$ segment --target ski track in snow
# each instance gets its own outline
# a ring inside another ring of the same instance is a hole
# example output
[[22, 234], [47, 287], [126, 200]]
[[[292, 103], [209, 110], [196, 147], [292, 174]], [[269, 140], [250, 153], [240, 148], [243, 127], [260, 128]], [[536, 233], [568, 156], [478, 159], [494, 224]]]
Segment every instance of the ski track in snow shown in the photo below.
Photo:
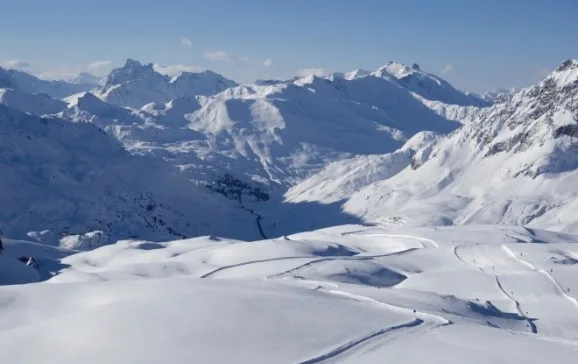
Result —
[[[339, 257], [328, 257], [312, 260], [299, 266], [290, 269], [286, 271], [267, 276], [266, 279], [272, 279], [300, 271], [304, 268], [309, 268], [304, 271], [308, 271], [314, 269], [314, 266], [320, 264], [325, 263], [331, 261], [356, 261], [371, 260], [377, 258], [405, 254], [416, 250], [418, 248], [411, 248], [403, 250], [386, 254], [376, 255], [361, 256]], [[387, 267], [386, 268], [394, 272], [399, 273], [394, 269]]]
[[[371, 259], [407, 253], [415, 250], [418, 248], [408, 248], [408, 249], [386, 254], [362, 256], [349, 256], [345, 257], [341, 256], [335, 257], [326, 257], [315, 259], [297, 267], [291, 269], [287, 271], [268, 276], [265, 278], [268, 279], [283, 275], [288, 274], [304, 267], [326, 262], [328, 261], [345, 260], [369, 260]], [[215, 269], [200, 276], [200, 278], [207, 278], [212, 276], [217, 273], [225, 270], [232, 269], [243, 266], [281, 260], [302, 259], [315, 258], [311, 256], [294, 256], [292, 257], [280, 257], [260, 260], [256, 260], [229, 265], [220, 267]], [[430, 239], [409, 235], [381, 234], [371, 234], [366, 236], [374, 236], [397, 237], [411, 238], [416, 240], [421, 244], [423, 248], [427, 248], [423, 242], [424, 240], [428, 242], [434, 247], [439, 247], [439, 245]], [[288, 236], [284, 236], [284, 240], [291, 240]], [[343, 237], [349, 234], [342, 234]]]
[[[314, 358], [299, 362], [299, 364], [330, 363], [335, 363], [351, 357], [360, 355], [374, 347], [384, 345], [389, 342], [395, 340], [424, 331], [451, 324], [451, 322], [439, 316], [416, 312], [414, 320], [402, 324], [384, 328], [367, 334], [352, 340]], [[273, 279], [297, 272], [303, 269], [311, 270], [318, 265], [333, 261], [339, 261], [370, 260], [376, 258], [409, 253], [420, 248], [409, 248], [404, 250], [386, 254], [366, 256], [326, 257], [315, 259], [283, 272], [267, 276], [265, 280]], [[301, 283], [319, 283], [316, 290], [322, 289], [327, 293], [344, 296], [359, 302], [370, 302], [386, 309], [398, 311], [414, 316], [413, 310], [388, 304], [368, 297], [337, 290], [326, 290], [324, 285], [330, 284], [336, 288], [340, 285], [327, 282], [318, 282], [306, 279], [297, 281]], [[222, 271], [248, 265], [281, 260], [312, 258], [303, 256], [299, 257], [288, 257], [267, 259], [247, 262], [221, 267], [204, 274], [200, 278], [208, 278]], [[404, 237], [417, 240], [423, 248], [434, 247], [440, 247], [434, 240], [408, 235], [384, 234], [370, 234], [364, 236]], [[294, 277], [285, 277], [285, 279], [297, 279]], [[285, 240], [291, 240], [288, 236]]]
[[[328, 352], [313, 358], [298, 363], [305, 364], [323, 363], [327, 364], [340, 362], [346, 359], [361, 355], [371, 349], [405, 337], [444, 326], [453, 324], [451, 322], [442, 317], [411, 310], [406, 308], [385, 303], [369, 297], [337, 290], [329, 290], [328, 293], [344, 296], [359, 302], [370, 302], [386, 309], [403, 312], [405, 314], [414, 315], [414, 320], [406, 323], [385, 328], [368, 334], [332, 349]], [[387, 256], [403, 254], [416, 250], [416, 247], [401, 251], [382, 255], [358, 257], [348, 257], [324, 258], [312, 261], [284, 272], [266, 277], [268, 279], [293, 273], [307, 267], [309, 271], [313, 265], [335, 260], [364, 260]], [[409, 235], [379, 234], [366, 235], [367, 236], [379, 236], [413, 238], [417, 240], [421, 243], [423, 248], [427, 248], [420, 238]], [[431, 239], [423, 239], [430, 243], [434, 248], [440, 246]], [[313, 281], [305, 280], [301, 282], [313, 283]], [[319, 285], [318, 289], [324, 287]], [[425, 318], [429, 319], [427, 324]]]
[[[462, 262], [475, 268], [484, 273], [493, 275], [497, 286], [502, 293], [515, 304], [516, 309], [520, 315], [526, 319], [533, 334], [538, 334], [538, 327], [534, 321], [541, 319], [538, 317], [533, 319], [528, 317], [523, 307], [523, 300], [522, 302], [514, 297], [514, 292], [504, 288], [503, 283], [498, 276], [504, 274], [510, 278], [516, 278], [519, 272], [531, 273], [536, 272], [546, 277], [548, 282], [550, 282], [559, 296], [567, 300], [571, 301], [574, 308], [578, 308], [578, 302], [572, 297], [566, 294], [564, 290], [556, 280], [549, 274], [545, 271], [537, 268], [533, 265], [517, 257], [507, 246], [503, 244], [495, 247], [491, 247], [483, 245], [459, 245], [454, 247], [453, 251], [455, 256]], [[512, 270], [513, 266], [503, 266], [503, 262], [494, 260], [493, 254], [485, 254], [484, 250], [479, 252], [480, 248], [487, 249], [494, 249], [489, 253], [501, 252], [505, 258], [519, 266], [525, 268], [520, 270]], [[460, 251], [466, 249], [472, 249], [472, 256], [478, 258], [470, 262], [466, 259]], [[492, 265], [493, 272], [489, 273], [483, 263], [488, 263]], [[546, 328], [550, 326], [547, 318], [542, 317], [545, 321]]]
[[476, 265], [475, 260], [471, 263], [462, 258], [458, 252], [458, 250], [465, 248], [472, 248], [472, 250], [479, 245], [466, 245], [468, 246], [460, 245], [456, 245], [453, 250], [455, 256], [462, 262], [467, 265], [474, 267], [480, 271], [484, 273], [493, 275], [495, 279], [496, 284], [498, 288], [503, 294], [506, 297], [514, 303], [517, 310], [520, 316], [524, 317], [531, 329], [532, 333], [536, 334], [538, 333], [536, 325], [533, 322], [525, 313], [521, 308], [520, 302], [518, 301], [510, 294], [504, 289], [496, 273], [491, 273], [487, 272], [480, 266]]
[[295, 259], [303, 259], [312, 258], [309, 256], [293, 256], [289, 257], [279, 257], [259, 260], [255, 260], [234, 264], [230, 265], [222, 266], [206, 273], [200, 276], [199, 278], [207, 278], [219, 272], [226, 270], [249, 265], [253, 264], [264, 263], [274, 261], [288, 260]]
[[[304, 361], [299, 362], [299, 364], [334, 363], [340, 362], [344, 359], [360, 354], [365, 350], [378, 345], [383, 344], [384, 339], [383, 336], [390, 336], [386, 334], [396, 333], [400, 331], [404, 332], [408, 335], [412, 334], [409, 330], [423, 324], [423, 320], [416, 319], [407, 323], [382, 329], [368, 334], [359, 338], [342, 345], [326, 353]], [[363, 347], [358, 346], [363, 345]]]
[[419, 236], [399, 234], [376, 233], [374, 234], [359, 234], [365, 231], [362, 230], [360, 231], [350, 232], [340, 234], [343, 236], [347, 236], [356, 235], [370, 237], [380, 237], [403, 238], [408, 238], [417, 240], [425, 249], [426, 247], [424, 241], [429, 243], [432, 247], [439, 248], [439, 246], [433, 239], [426, 238]]
[[557, 288], [557, 289], [562, 296], [569, 300], [578, 307], [578, 300], [575, 298], [567, 294], [566, 292], [560, 284], [552, 275], [545, 271], [536, 267], [530, 263], [517, 257], [505, 244], [504, 248], [509, 254], [512, 258], [527, 266], [531, 269], [537, 271], [542, 274], [546, 276]]
[[388, 304], [369, 297], [336, 290], [329, 290], [328, 293], [347, 297], [358, 302], [367, 302], [375, 304], [385, 309], [390, 310], [399, 311], [409, 315], [414, 314], [414, 320], [410, 321], [406, 323], [393, 326], [369, 333], [361, 337], [339, 346], [323, 354], [307, 360], [299, 362], [299, 364], [330, 363], [337, 363], [349, 358], [357, 357], [372, 349], [406, 337], [452, 324], [452, 322], [441, 317], [416, 311], [415, 313], [411, 310], [401, 307]]
[[499, 280], [497, 275], [494, 275], [495, 280], [498, 287], [504, 295], [514, 302], [517, 310], [520, 315], [520, 316], [524, 317], [530, 327], [533, 334], [538, 334], [537, 326], [534, 323], [531, 319], [527, 317], [527, 316], [522, 309], [520, 304], [517, 300], [513, 298], [514, 297], [506, 292], [506, 291], [502, 286], [500, 280]]

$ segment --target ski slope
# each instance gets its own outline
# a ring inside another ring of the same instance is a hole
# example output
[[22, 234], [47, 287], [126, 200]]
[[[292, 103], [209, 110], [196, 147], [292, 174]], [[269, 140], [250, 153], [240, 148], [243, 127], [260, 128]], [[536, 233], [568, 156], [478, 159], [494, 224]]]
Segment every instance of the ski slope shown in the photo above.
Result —
[[[577, 267], [578, 236], [519, 227], [485, 226], [418, 228], [391, 228], [345, 225], [268, 240], [248, 242], [211, 236], [165, 242], [127, 240], [86, 252], [68, 252], [50, 247], [41, 265], [59, 265], [58, 273], [44, 283], [0, 286], [0, 359], [16, 364], [42, 361], [46, 363], [152, 363], [165, 362], [242, 363], [378, 363], [386, 359], [401, 363], [427, 362], [432, 363], [541, 363], [545, 361], [573, 363], [578, 352], [578, 304], [573, 290]], [[7, 240], [4, 259], [23, 250], [39, 249], [38, 244]], [[12, 276], [34, 269], [23, 265]]]

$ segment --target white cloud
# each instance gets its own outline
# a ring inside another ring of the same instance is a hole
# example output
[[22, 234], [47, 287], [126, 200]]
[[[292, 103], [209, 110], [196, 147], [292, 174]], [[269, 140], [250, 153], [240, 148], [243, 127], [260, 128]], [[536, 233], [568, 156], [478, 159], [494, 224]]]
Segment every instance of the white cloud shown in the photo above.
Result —
[[199, 66], [193, 65], [185, 65], [181, 64], [167, 65], [154, 64], [153, 66], [156, 71], [163, 74], [170, 76], [175, 76], [183, 72], [200, 72], [204, 70], [204, 68]]
[[221, 51], [216, 51], [204, 53], [203, 56], [211, 60], [222, 61], [232, 61], [236, 59], [237, 59], [237, 57], [230, 53], [226, 51], [220, 50]]
[[97, 76], [103, 76], [107, 74], [110, 70], [112, 67], [112, 61], [108, 60], [98, 60], [91, 63], [86, 66], [86, 70], [91, 73], [92, 73]]
[[36, 76], [42, 79], [51, 80], [69, 80], [73, 79], [78, 76], [81, 70], [74, 68], [59, 68], [55, 69], [50, 69], [37, 72], [33, 72]]
[[448, 74], [454, 71], [454, 66], [451, 64], [447, 64], [441, 71], [442, 74]]
[[189, 39], [184, 37], [182, 37], [180, 43], [188, 47], [192, 47], [193, 46], [193, 42]]
[[0, 61], [0, 66], [7, 68], [16, 69], [29, 68], [34, 66], [31, 63], [24, 61], [19, 60], [15, 59], [17, 60], [12, 60]]
[[301, 77], [307, 77], [312, 75], [319, 76], [325, 76], [329, 74], [330, 72], [322, 68], [308, 68], [304, 69], [301, 69], [296, 72], [296, 76]]
[[264, 67], [271, 67], [272, 65], [272, 59], [268, 58], [264, 60], [262, 64], [263, 64]]
[[34, 67], [33, 73], [38, 77], [42, 79], [57, 80], [68, 80], [76, 78], [81, 72], [88, 72], [98, 77], [105, 77], [113, 67], [112, 61], [108, 60], [98, 60], [83, 66], [68, 66], [56, 68], [42, 67]]

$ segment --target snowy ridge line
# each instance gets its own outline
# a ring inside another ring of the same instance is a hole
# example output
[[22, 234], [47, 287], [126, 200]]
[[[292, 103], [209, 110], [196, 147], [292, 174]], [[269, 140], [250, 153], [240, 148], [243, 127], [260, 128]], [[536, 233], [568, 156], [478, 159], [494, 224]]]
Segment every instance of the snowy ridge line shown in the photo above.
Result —
[[425, 244], [423, 244], [423, 241], [426, 241], [430, 243], [433, 247], [438, 248], [439, 248], [439, 246], [434, 240], [427, 238], [420, 237], [411, 235], [397, 234], [378, 233], [374, 234], [360, 234], [358, 233], [363, 232], [363, 230], [359, 231], [351, 232], [344, 233], [341, 233], [341, 236], [352, 236], [350, 235], [365, 236], [369, 237], [373, 236], [378, 237], [382, 236], [385, 237], [391, 237], [396, 238], [394, 237], [409, 238], [414, 239], [421, 243], [424, 248], [426, 248]]
[[525, 261], [518, 258], [507, 246], [503, 245], [504, 248], [509, 255], [518, 261], [530, 267], [534, 270], [539, 272], [544, 275], [554, 284], [561, 295], [572, 302], [578, 307], [578, 300], [575, 298], [567, 294], [559, 283], [552, 275], [545, 271], [534, 266], [528, 262]]

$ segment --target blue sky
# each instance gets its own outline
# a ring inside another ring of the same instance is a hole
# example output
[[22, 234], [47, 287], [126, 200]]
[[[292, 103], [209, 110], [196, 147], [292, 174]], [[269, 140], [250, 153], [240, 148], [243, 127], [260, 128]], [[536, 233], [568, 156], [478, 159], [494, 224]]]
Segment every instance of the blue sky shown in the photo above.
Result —
[[102, 74], [123, 63], [128, 57], [165, 66], [165, 71], [208, 68], [242, 82], [255, 79], [291, 76], [300, 70], [322, 69], [333, 71], [348, 71], [356, 68], [375, 69], [390, 60], [408, 63], [418, 62], [422, 69], [441, 76], [460, 88], [473, 91], [484, 91], [501, 87], [520, 87], [536, 82], [565, 59], [578, 57], [578, 0], [407, 0], [403, 1], [371, 0], [346, 1], [342, 0], [204, 0], [121, 0], [75, 1], [0, 0], [3, 17], [0, 23], [0, 61], [2, 65], [20, 67], [45, 77], [67, 77], [84, 70]]

